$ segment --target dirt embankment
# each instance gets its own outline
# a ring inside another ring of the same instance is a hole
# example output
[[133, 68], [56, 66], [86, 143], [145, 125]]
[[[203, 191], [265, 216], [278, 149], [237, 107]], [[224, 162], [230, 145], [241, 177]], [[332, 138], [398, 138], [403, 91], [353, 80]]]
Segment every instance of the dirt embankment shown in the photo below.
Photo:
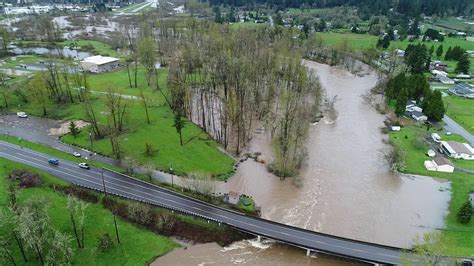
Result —
[[[68, 121], [60, 124], [58, 128], [51, 128], [49, 131], [48, 135], [59, 136], [66, 134], [68, 134], [70, 131], [69, 127], [70, 125], [70, 121]], [[86, 127], [90, 125], [91, 124], [82, 120], [76, 120], [74, 121], [73, 121], [78, 129], [80, 129]]]

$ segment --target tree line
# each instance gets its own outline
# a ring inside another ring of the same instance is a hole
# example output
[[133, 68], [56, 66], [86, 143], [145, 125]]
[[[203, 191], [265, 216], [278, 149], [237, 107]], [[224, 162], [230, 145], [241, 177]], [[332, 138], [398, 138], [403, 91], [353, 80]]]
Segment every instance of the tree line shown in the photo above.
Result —
[[204, 2], [208, 2], [212, 5], [244, 6], [251, 7], [257, 5], [265, 5], [277, 8], [329, 8], [341, 6], [351, 6], [360, 8], [362, 12], [372, 14], [388, 14], [392, 8], [396, 11], [413, 17], [421, 14], [442, 16], [451, 15], [461, 15], [472, 16], [474, 13], [474, 4], [468, 0], [454, 0], [450, 1], [434, 0], [401, 0], [397, 1], [375, 0], [327, 0], [323, 1], [313, 0], [254, 0], [250, 1], [242, 0], [209, 0]]

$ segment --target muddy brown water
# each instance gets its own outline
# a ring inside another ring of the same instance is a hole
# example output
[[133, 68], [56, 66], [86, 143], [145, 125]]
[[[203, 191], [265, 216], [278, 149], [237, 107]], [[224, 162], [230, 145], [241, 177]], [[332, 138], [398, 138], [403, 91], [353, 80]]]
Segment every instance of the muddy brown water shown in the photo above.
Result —
[[[361, 95], [376, 84], [377, 78], [376, 73], [368, 71], [367, 75], [361, 77], [355, 76], [344, 70], [312, 62], [304, 62], [308, 67], [317, 73], [323, 86], [329, 96], [339, 95], [336, 107], [339, 113], [337, 121], [333, 124], [321, 122], [311, 127], [307, 146], [308, 150], [308, 162], [301, 174], [302, 187], [295, 187], [291, 178], [283, 181], [267, 172], [265, 166], [250, 159], [240, 165], [236, 174], [226, 183], [226, 189], [251, 195], [261, 207], [263, 218], [312, 230], [349, 238], [399, 247], [409, 247], [417, 236], [444, 226], [443, 219], [446, 213], [450, 194], [449, 190], [450, 184], [426, 177], [404, 176], [391, 173], [380, 152], [388, 148], [383, 141], [387, 136], [381, 133], [380, 128], [383, 124], [384, 117], [376, 112], [374, 108], [364, 103]], [[212, 244], [191, 246], [186, 250], [175, 251], [157, 260], [157, 263], [181, 265], [229, 264], [268, 265], [333, 265], [354, 263], [327, 256], [306, 257], [304, 251], [277, 244], [242, 241], [224, 249]], [[256, 134], [248, 148], [252, 152], [262, 152], [265, 160], [271, 160], [271, 152], [265, 134]]]

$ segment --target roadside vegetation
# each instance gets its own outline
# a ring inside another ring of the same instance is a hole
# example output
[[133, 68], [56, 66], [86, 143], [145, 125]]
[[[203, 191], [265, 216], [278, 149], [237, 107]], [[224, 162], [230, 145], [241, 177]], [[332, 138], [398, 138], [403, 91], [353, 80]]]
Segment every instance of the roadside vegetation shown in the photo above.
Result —
[[[0, 180], [1, 188], [0, 193], [2, 220], [0, 231], [0, 235], [2, 239], [1, 256], [4, 265], [12, 265], [13, 261], [18, 265], [41, 265], [40, 255], [45, 263], [59, 263], [65, 265], [102, 265], [106, 264], [125, 265], [143, 265], [152, 261], [157, 257], [165, 254], [179, 245], [165, 237], [157, 235], [142, 228], [137, 227], [121, 219], [116, 220], [121, 238], [119, 244], [115, 238], [112, 214], [97, 202], [90, 202], [86, 203], [83, 214], [80, 210], [76, 219], [82, 216], [84, 232], [80, 234], [82, 245], [78, 247], [70, 216], [71, 206], [67, 204], [70, 200], [84, 202], [74, 196], [69, 196], [58, 188], [65, 188], [66, 183], [46, 174], [7, 160], [0, 159]], [[20, 188], [18, 181], [10, 181], [8, 176], [22, 171], [30, 180], [35, 179], [37, 183], [29, 182], [29, 187]], [[24, 220], [31, 214], [40, 216], [43, 220]], [[20, 247], [11, 232], [16, 234], [24, 250], [24, 258], [21, 253]], [[29, 232], [24, 232], [23, 223], [28, 223]], [[41, 226], [43, 232], [35, 231], [37, 226]], [[107, 239], [107, 243], [103, 243], [105, 235]], [[12, 194], [16, 199], [12, 203]], [[80, 220], [76, 220], [79, 226]]]

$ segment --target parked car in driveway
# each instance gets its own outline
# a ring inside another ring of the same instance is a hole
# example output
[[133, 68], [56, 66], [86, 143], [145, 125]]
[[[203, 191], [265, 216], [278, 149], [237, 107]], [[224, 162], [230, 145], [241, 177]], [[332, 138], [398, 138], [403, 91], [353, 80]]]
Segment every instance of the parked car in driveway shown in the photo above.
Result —
[[90, 166], [86, 163], [79, 163], [78, 165], [81, 169], [85, 169], [89, 170], [90, 168]]
[[17, 117], [22, 118], [26, 118], [29, 116], [24, 112], [17, 112]]
[[51, 165], [59, 165], [59, 160], [58, 159], [50, 158], [49, 160], [48, 158], [48, 163]]

